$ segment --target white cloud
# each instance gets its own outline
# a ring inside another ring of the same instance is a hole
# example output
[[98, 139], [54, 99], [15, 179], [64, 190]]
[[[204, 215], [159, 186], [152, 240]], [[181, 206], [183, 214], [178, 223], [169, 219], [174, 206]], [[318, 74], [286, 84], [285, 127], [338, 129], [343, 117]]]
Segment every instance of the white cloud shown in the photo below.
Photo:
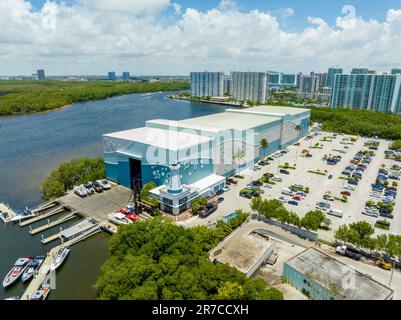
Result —
[[291, 8], [287, 8], [283, 9], [281, 14], [283, 18], [287, 18], [295, 15], [295, 11]]
[[100, 0], [79, 0], [78, 4], [70, 5], [48, 1], [40, 11], [35, 11], [28, 0], [0, 0], [0, 74], [26, 74], [40, 67], [46, 68], [48, 74], [83, 73], [100, 74], [112, 69], [120, 72], [127, 69], [134, 74], [186, 74], [191, 70], [266, 70], [273, 69], [296, 72], [321, 71], [332, 65], [341, 65], [347, 69], [355, 65], [365, 65], [369, 67], [388, 68], [401, 65], [401, 10], [388, 10], [386, 21], [364, 20], [359, 17], [337, 18], [334, 27], [319, 17], [308, 17], [309, 27], [297, 32], [286, 32], [272, 14], [255, 10], [244, 12], [238, 10], [235, 1], [224, 0], [214, 9], [204, 12], [189, 8], [183, 10], [179, 5], [168, 0], [128, 0], [122, 1]]

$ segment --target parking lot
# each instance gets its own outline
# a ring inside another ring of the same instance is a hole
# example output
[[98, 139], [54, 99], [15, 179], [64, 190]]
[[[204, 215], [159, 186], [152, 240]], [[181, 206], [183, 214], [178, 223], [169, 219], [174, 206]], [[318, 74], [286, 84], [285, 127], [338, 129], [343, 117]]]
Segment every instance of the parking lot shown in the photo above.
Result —
[[[274, 199], [283, 196], [290, 200], [291, 196], [282, 195], [282, 189], [287, 188], [294, 184], [300, 184], [305, 187], [309, 187], [310, 191], [305, 198], [300, 201], [298, 206], [284, 204], [286, 208], [295, 212], [302, 217], [310, 210], [315, 210], [317, 202], [323, 200], [323, 195], [328, 194], [339, 199], [331, 202], [331, 209], [336, 209], [343, 212], [343, 218], [327, 215], [331, 222], [331, 231], [319, 231], [320, 238], [327, 240], [333, 240], [333, 232], [341, 225], [364, 220], [374, 225], [377, 220], [383, 220], [382, 216], [377, 218], [361, 214], [368, 199], [376, 202], [381, 200], [370, 197], [371, 189], [371, 184], [375, 182], [378, 171], [384, 163], [388, 169], [396, 162], [385, 158], [384, 151], [388, 149], [390, 141], [380, 140], [379, 146], [363, 174], [358, 186], [353, 190], [346, 190], [351, 193], [346, 204], [340, 201], [340, 193], [345, 190], [346, 180], [341, 179], [344, 168], [348, 166], [353, 158], [359, 151], [369, 149], [363, 145], [372, 139], [356, 137], [357, 141], [353, 142], [342, 140], [351, 138], [351, 136], [339, 135], [330, 141], [333, 134], [322, 132], [311, 139], [302, 139], [299, 146], [290, 146], [288, 153], [271, 161], [269, 165], [261, 166], [261, 170], [248, 169], [240, 173], [245, 179], [238, 179], [238, 185], [230, 185], [231, 190], [222, 195], [226, 199], [220, 205], [218, 210], [212, 215], [206, 219], [195, 219], [191, 221], [191, 225], [205, 224], [210, 221], [219, 219], [238, 209], [250, 211], [250, 200], [239, 196], [239, 191], [252, 181], [259, 179], [266, 173], [272, 173], [276, 177], [282, 178], [283, 182], [278, 182], [270, 188], [262, 187], [263, 192], [262, 199]], [[388, 219], [391, 223], [390, 231], [386, 231], [376, 228], [376, 234], [392, 232], [401, 235], [401, 217], [397, 213], [401, 207], [401, 196], [397, 195], [394, 210], [394, 219]], [[335, 165], [329, 165], [323, 159], [324, 155], [341, 156], [341, 161]], [[289, 175], [280, 173], [280, 167], [287, 163], [290, 167], [296, 165], [296, 169], [288, 169]], [[303, 149], [308, 151], [313, 157], [305, 157], [302, 153]], [[318, 142], [320, 148], [313, 148]], [[307, 171], [314, 171], [314, 174]]]

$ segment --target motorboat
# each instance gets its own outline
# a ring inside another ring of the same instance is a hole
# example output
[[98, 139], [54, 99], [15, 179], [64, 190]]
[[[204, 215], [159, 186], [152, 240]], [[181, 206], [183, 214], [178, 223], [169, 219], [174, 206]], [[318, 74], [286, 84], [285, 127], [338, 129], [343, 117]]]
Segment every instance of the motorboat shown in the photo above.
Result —
[[65, 261], [69, 254], [71, 250], [72, 249], [66, 248], [68, 247], [61, 246], [58, 250], [51, 264], [50, 269], [52, 271], [54, 271], [58, 269]]
[[40, 289], [36, 291], [35, 291], [30, 295], [29, 300], [39, 301], [40, 300], [46, 300], [51, 290], [49, 285], [42, 285]]
[[10, 220], [13, 219], [16, 215], [16, 213], [15, 212], [11, 210], [9, 206], [3, 203], [0, 203], [0, 219], [3, 220], [4, 223], [8, 223], [12, 221]]
[[10, 286], [18, 280], [29, 266], [30, 261], [34, 258], [31, 257], [26, 257], [28, 258], [19, 258], [15, 263], [13, 267], [6, 276], [3, 281], [3, 287], [5, 288]]
[[32, 218], [36, 217], [36, 213], [34, 213], [31, 209], [25, 208], [26, 209], [21, 212], [17, 213], [17, 215], [9, 220], [9, 222], [14, 222], [14, 223], [18, 222]]
[[34, 276], [36, 271], [40, 268], [43, 263], [45, 259], [45, 257], [43, 256], [37, 256], [37, 257], [29, 262], [29, 266], [28, 267], [23, 274], [22, 273], [21, 280], [24, 282], [29, 281]]
[[109, 214], [108, 217], [109, 221], [114, 223], [118, 225], [125, 224], [130, 224], [134, 222], [130, 220], [130, 219], [126, 217], [126, 215], [120, 212], [116, 212], [116, 213]]

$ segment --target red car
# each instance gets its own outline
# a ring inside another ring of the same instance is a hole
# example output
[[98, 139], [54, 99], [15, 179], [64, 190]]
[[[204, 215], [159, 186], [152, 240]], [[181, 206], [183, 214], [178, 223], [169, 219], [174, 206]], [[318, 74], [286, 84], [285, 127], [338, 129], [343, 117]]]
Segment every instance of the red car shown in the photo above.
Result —
[[395, 187], [387, 187], [387, 190], [391, 190], [397, 192], [397, 188]]
[[301, 201], [301, 197], [299, 196], [294, 196], [292, 199], [296, 201]]
[[343, 191], [342, 190], [341, 195], [347, 196], [351, 196], [351, 193], [348, 191]]
[[133, 213], [128, 213], [130, 214], [126, 214], [126, 217], [132, 221], [136, 222], [140, 220], [140, 217], [137, 215]]

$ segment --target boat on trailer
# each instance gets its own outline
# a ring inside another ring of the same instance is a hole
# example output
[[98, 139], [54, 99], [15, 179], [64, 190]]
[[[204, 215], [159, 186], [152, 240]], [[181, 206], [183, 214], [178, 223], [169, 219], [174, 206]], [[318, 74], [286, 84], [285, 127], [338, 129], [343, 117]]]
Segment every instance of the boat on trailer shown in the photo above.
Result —
[[108, 217], [109, 221], [114, 223], [118, 225], [126, 224], [132, 224], [133, 222], [133, 221], [126, 217], [126, 215], [120, 212], [116, 212], [116, 213], [109, 214]]

